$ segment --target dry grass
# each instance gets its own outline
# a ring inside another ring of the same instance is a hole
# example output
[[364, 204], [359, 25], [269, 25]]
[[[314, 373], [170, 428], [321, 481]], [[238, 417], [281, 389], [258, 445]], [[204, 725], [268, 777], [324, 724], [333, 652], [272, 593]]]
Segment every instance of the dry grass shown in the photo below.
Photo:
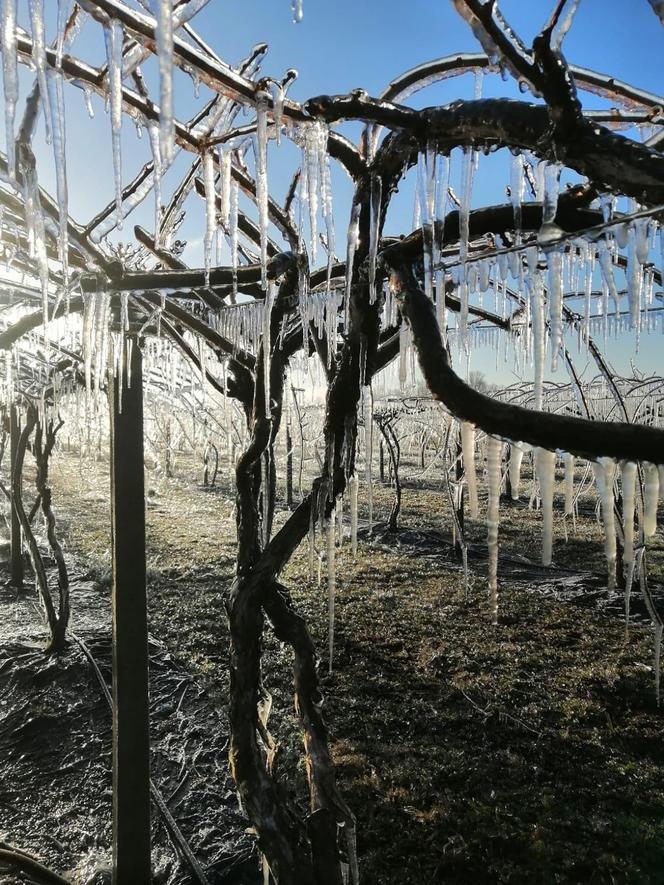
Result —
[[[357, 815], [363, 880], [370, 883], [565, 882], [661, 883], [664, 866], [664, 749], [661, 741], [662, 715], [653, 702], [652, 639], [648, 626], [635, 624], [627, 642], [617, 614], [596, 604], [604, 602], [596, 577], [586, 606], [557, 599], [555, 583], [546, 572], [530, 581], [502, 565], [501, 625], [487, 623], [482, 558], [471, 559], [475, 586], [464, 599], [462, 575], [446, 543], [430, 531], [437, 526], [448, 536], [445, 497], [439, 489], [405, 489], [401, 534], [362, 544], [355, 564], [346, 544], [339, 553], [336, 646], [333, 676], [323, 676], [327, 715], [342, 788]], [[181, 479], [150, 482], [148, 521], [151, 628], [206, 687], [212, 704], [224, 707], [227, 697], [227, 635], [222, 596], [232, 576], [234, 549], [232, 502], [223, 491], [204, 491], [185, 470]], [[108, 567], [107, 465], [88, 464], [79, 472], [74, 458], [66, 457], [54, 473], [56, 506], [65, 518], [69, 549], [90, 562], [99, 578]], [[277, 769], [305, 802], [297, 720], [292, 712], [290, 654], [267, 636], [264, 677], [276, 700], [271, 723], [280, 742]], [[591, 512], [579, 521], [576, 533], [565, 546], [558, 517], [554, 562], [572, 571], [603, 571], [601, 531]], [[327, 642], [326, 589], [309, 585], [306, 549], [297, 552], [284, 577], [322, 650]], [[525, 508], [505, 507], [501, 529], [502, 553], [537, 561], [541, 516]], [[376, 488], [376, 515], [387, 515], [390, 491]], [[467, 525], [469, 540], [479, 545], [485, 530], [480, 523]], [[653, 556], [654, 572], [661, 574], [661, 551]]]

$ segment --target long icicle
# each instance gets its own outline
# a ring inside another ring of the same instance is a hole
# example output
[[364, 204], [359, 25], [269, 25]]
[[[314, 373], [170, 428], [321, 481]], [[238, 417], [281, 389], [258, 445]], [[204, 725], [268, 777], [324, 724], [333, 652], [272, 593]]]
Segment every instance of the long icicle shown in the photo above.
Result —
[[574, 512], [574, 482], [575, 460], [573, 455], [567, 452], [563, 454], [564, 468], [564, 516], [573, 516]]
[[327, 575], [328, 597], [328, 650], [329, 656], [328, 671], [331, 675], [333, 668], [335, 613], [336, 577], [336, 540], [335, 509], [333, 508], [327, 520]]
[[16, 19], [17, 13], [17, 0], [2, 0], [1, 44], [3, 67], [3, 82], [5, 109], [6, 146], [9, 177], [15, 178], [16, 172], [15, 136], [14, 134], [16, 107], [19, 95], [19, 84], [18, 75]]
[[373, 484], [372, 471], [373, 449], [373, 396], [371, 386], [369, 385], [364, 388], [365, 430], [365, 480], [367, 487], [368, 515], [368, 533], [370, 537], [373, 529]]
[[511, 498], [514, 502], [519, 500], [521, 473], [521, 469], [524, 453], [524, 449], [516, 443], [512, 443], [510, 447], [510, 455], [509, 472], [511, 491]]
[[268, 196], [267, 163], [268, 127], [268, 117], [269, 97], [266, 92], [261, 91], [257, 94], [256, 103], [256, 112], [257, 126], [255, 146], [256, 174], [256, 193], [259, 222], [261, 273], [261, 284], [263, 289], [267, 291], [267, 253], [268, 231]]
[[175, 130], [173, 108], [172, 72], [173, 68], [173, 0], [157, 0], [157, 29], [156, 38], [160, 80], [160, 142], [162, 162], [169, 164], [172, 158], [174, 150], [174, 134]]
[[123, 33], [121, 25], [113, 19], [110, 24], [104, 28], [110, 98], [111, 135], [117, 221], [118, 230], [122, 228], [123, 215], [122, 210], [122, 169], [121, 146], [122, 118], [122, 57]]
[[376, 286], [376, 264], [379, 244], [380, 224], [380, 220], [382, 208], [382, 178], [378, 175], [372, 175], [370, 185], [370, 231], [369, 254], [369, 273], [370, 303], [374, 303], [377, 297]]
[[45, 36], [44, 7], [44, 0], [29, 0], [33, 48], [33, 60], [35, 65], [44, 115], [47, 143], [51, 142], [52, 135], [51, 131], [50, 104], [46, 72], [47, 68]]
[[600, 500], [605, 536], [605, 552], [607, 564], [608, 589], [610, 593], [615, 589], [617, 548], [616, 547], [616, 532], [614, 510], [614, 493], [613, 486], [614, 480], [615, 462], [609, 458], [600, 458], [593, 465], [598, 493]]
[[271, 360], [271, 315], [274, 297], [274, 288], [271, 283], [267, 288], [263, 310], [263, 330], [262, 334], [263, 346], [263, 373], [265, 408], [265, 418], [271, 419], [271, 386], [270, 382]]
[[203, 178], [205, 191], [206, 221], [204, 240], [204, 263], [206, 282], [209, 286], [209, 277], [212, 260], [212, 247], [216, 231], [216, 198], [214, 157], [211, 150], [206, 150], [202, 155]]
[[553, 531], [553, 500], [556, 454], [540, 447], [535, 454], [536, 467], [539, 481], [543, 522], [542, 561], [543, 566], [550, 566], [552, 561]]
[[[623, 554], [623, 564], [625, 571], [624, 605], [625, 609], [625, 630], [629, 629], [630, 602], [635, 566], [634, 533], [635, 499], [635, 494], [637, 470], [637, 465], [632, 462], [625, 462], [622, 466], [621, 475], [623, 514], [623, 535], [624, 539]], [[640, 567], [644, 567], [643, 561]]]
[[659, 495], [659, 489], [660, 483], [657, 465], [647, 462], [643, 462], [644, 480], [644, 505], [643, 524], [644, 540], [646, 540], [655, 534], [657, 523], [657, 511]]
[[469, 508], [469, 513], [472, 518], [477, 519], [479, 514], [477, 483], [475, 459], [475, 427], [471, 424], [467, 422], [461, 422], [460, 428], [464, 470], [468, 492]]
[[357, 555], [357, 541], [358, 519], [358, 501], [359, 479], [357, 475], [353, 474], [350, 478], [349, 482], [350, 500], [351, 537], [351, 550], [354, 561]]
[[56, 174], [56, 190], [59, 213], [59, 257], [62, 264], [65, 283], [68, 283], [68, 191], [66, 161], [66, 133], [64, 95], [64, 79], [61, 71], [54, 69], [48, 69], [48, 81], [51, 116], [52, 141]]

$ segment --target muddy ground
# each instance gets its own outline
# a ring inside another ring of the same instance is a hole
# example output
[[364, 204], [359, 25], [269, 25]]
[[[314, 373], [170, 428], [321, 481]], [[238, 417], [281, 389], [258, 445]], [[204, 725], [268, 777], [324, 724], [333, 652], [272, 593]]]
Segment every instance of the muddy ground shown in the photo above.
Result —
[[[378, 524], [371, 540], [364, 534], [355, 563], [346, 542], [339, 552], [334, 669], [328, 676], [326, 582], [309, 584], [306, 544], [297, 553], [284, 576], [321, 649], [325, 707], [341, 788], [357, 816], [361, 872], [365, 883], [664, 883], [664, 748], [661, 711], [654, 705], [653, 636], [636, 598], [631, 631], [626, 639], [620, 600], [606, 597], [601, 537], [592, 496], [585, 500], [575, 531], [557, 511], [553, 569], [538, 568], [541, 515], [507, 502], [501, 509], [501, 624], [493, 628], [487, 619], [484, 525], [468, 521], [471, 585], [468, 594], [452, 548], [445, 494], [434, 481], [405, 488], [400, 532], [392, 537]], [[228, 637], [222, 598], [232, 576], [235, 544], [232, 501], [225, 477], [215, 489], [203, 489], [196, 467], [182, 458], [175, 479], [148, 476], [148, 546], [154, 782], [212, 882], [259, 883], [257, 856], [226, 768]], [[106, 703], [81, 645], [74, 640], [64, 657], [46, 660], [39, 650], [44, 636], [31, 591], [22, 596], [5, 587], [0, 598], [0, 841], [30, 852], [78, 884], [110, 864], [110, 720]], [[59, 452], [53, 470], [54, 502], [73, 577], [73, 629], [108, 678], [110, 665], [108, 465]], [[298, 725], [292, 709], [290, 655], [268, 635], [264, 678], [275, 699], [270, 725], [280, 744], [275, 770], [305, 808], [306, 796]], [[189, 882], [156, 813], [154, 869], [158, 882]], [[387, 519], [392, 492], [378, 486], [374, 496], [377, 522]], [[655, 584], [662, 580], [662, 529], [650, 554]], [[28, 881], [0, 871], [1, 883]]]

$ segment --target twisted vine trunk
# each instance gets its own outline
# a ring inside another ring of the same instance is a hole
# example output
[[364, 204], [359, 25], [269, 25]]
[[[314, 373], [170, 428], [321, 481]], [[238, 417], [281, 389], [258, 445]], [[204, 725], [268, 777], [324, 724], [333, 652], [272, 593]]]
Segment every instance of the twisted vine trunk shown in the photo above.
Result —
[[[49, 513], [52, 520], [51, 526], [47, 515], [47, 529], [49, 533], [49, 543], [54, 538], [60, 554], [64, 571], [64, 585], [62, 581], [61, 565], [58, 561], [58, 567], [61, 583], [59, 611], [56, 610], [50, 590], [42, 556], [20, 494], [13, 496], [12, 504], [27, 543], [34, 572], [36, 585], [45, 616], [49, 632], [49, 638], [44, 649], [46, 653], [60, 652], [64, 647], [66, 640], [66, 631], [69, 619], [69, 586], [61, 548], [55, 537], [55, 524], [50, 504], [50, 490], [44, 485], [41, 491], [42, 497], [42, 509], [44, 505], [44, 488], [47, 492], [47, 501], [45, 515]], [[19, 487], [26, 452], [30, 438], [38, 422], [37, 411], [34, 407], [30, 406], [18, 441], [12, 479], [14, 488]]]

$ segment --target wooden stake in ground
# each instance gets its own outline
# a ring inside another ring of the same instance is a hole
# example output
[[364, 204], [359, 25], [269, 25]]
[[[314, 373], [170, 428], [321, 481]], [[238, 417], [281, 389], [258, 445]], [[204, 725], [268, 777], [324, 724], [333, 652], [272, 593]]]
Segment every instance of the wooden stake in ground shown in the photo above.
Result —
[[150, 799], [147, 604], [146, 594], [142, 358], [138, 341], [128, 337], [124, 343], [127, 350], [121, 378], [112, 378], [110, 384], [111, 410], [111, 490], [113, 569], [112, 606], [113, 614], [113, 885], [147, 885], [151, 881], [150, 844]]

